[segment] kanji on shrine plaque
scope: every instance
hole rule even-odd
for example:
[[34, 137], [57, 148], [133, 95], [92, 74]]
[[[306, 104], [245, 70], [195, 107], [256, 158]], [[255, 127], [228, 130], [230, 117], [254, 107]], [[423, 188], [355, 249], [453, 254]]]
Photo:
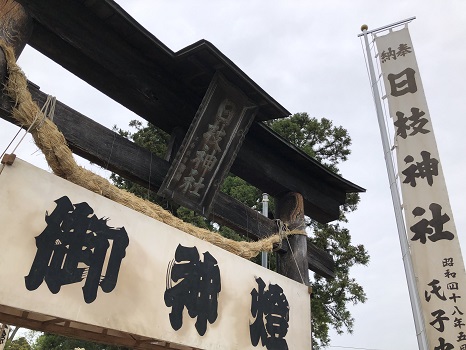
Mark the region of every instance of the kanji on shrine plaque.
[[162, 185], [158, 193], [173, 200], [177, 203], [195, 211], [202, 215], [207, 216], [211, 209], [211, 205], [222, 183], [232, 164], [257, 111], [257, 106], [250, 101], [239, 89], [227, 81], [221, 74], [217, 73], [212, 80], [203, 100]]

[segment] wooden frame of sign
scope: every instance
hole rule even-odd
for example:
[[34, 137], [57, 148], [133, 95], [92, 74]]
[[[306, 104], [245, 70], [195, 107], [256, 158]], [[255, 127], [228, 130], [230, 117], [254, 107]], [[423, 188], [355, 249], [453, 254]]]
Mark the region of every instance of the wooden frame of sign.
[[159, 190], [158, 194], [165, 197], [202, 215], [208, 216], [211, 210], [213, 202], [232, 164], [257, 111], [258, 107], [246, 97], [243, 92], [225, 79], [218, 71], [214, 76], [184, 139]]

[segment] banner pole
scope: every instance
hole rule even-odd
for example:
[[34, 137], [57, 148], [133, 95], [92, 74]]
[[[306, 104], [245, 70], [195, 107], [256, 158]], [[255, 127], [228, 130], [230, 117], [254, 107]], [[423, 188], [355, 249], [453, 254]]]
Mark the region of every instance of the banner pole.
[[358, 37], [360, 37], [368, 34], [377, 32], [395, 27], [405, 23], [411, 22], [413, 20], [417, 18], [415, 16], [404, 20], [403, 20], [387, 25], [380, 27], [375, 29], [369, 30], [366, 29], [366, 33], [364, 33], [358, 34]]
[[419, 295], [417, 291], [416, 282], [411, 257], [409, 252], [409, 248], [403, 216], [401, 202], [395, 176], [393, 160], [391, 156], [388, 134], [384, 122], [384, 115], [382, 110], [381, 101], [374, 69], [368, 38], [367, 25], [363, 25], [361, 29], [363, 33], [365, 44], [372, 90], [381, 137], [385, 161], [387, 170], [397, 226], [405, 272], [415, 325], [416, 333], [418, 344], [420, 350], [428, 350], [427, 338], [421, 309]]
[[[263, 193], [262, 206], [262, 215], [266, 217], [268, 217], [268, 204], [269, 200], [268, 195], [267, 193]], [[261, 265], [266, 268], [268, 268], [268, 253], [266, 252], [261, 252]]]

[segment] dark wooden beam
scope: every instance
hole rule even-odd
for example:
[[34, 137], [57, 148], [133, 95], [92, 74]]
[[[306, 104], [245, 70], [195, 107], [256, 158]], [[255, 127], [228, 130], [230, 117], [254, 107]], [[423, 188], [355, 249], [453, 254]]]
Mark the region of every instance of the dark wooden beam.
[[335, 264], [331, 255], [327, 252], [323, 250], [316, 247], [315, 245], [308, 241], [307, 244], [307, 254], [308, 268], [314, 272], [318, 275], [327, 278], [335, 278]]
[[246, 137], [238, 155], [231, 169], [234, 174], [244, 179], [259, 188], [263, 191], [275, 197], [280, 196], [289, 192], [298, 192], [308, 199], [304, 201], [305, 213], [313, 219], [324, 223], [333, 220], [339, 216], [339, 209], [340, 203], [344, 203], [345, 199], [345, 193], [341, 191], [337, 191], [328, 184], [323, 181], [319, 181], [319, 177], [312, 173], [303, 173], [301, 169], [297, 169], [296, 163], [291, 160], [286, 158], [279, 146], [281, 144], [277, 142], [272, 145], [262, 141], [265, 139], [261, 137], [264, 132], [265, 127], [254, 122], [250, 130], [250, 134], [257, 137]]
[[[101, 166], [141, 185], [155, 190], [160, 187], [169, 169], [169, 162], [150, 154], [150, 152], [58, 101], [57, 100], [54, 121], [59, 129], [64, 135], [72, 151], [96, 164]], [[236, 200], [223, 193], [219, 193], [213, 207], [209, 219], [229, 227], [241, 234], [254, 240], [264, 238], [271, 234], [278, 233], [274, 222]], [[308, 249], [308, 265], [310, 269], [322, 276], [329, 278], [333, 277], [333, 260], [329, 254], [311, 245]], [[33, 98], [40, 105], [46, 102], [47, 95], [40, 91], [36, 85], [30, 83], [29, 87]], [[10, 117], [11, 104], [9, 108], [0, 108], [0, 117], [9, 121], [14, 122]], [[153, 163], [149, 170], [147, 164]]]
[[16, 56], [18, 57], [24, 48], [28, 41], [32, 32], [32, 20], [21, 4], [13, 0], [0, 0], [0, 38], [13, 48]]
[[[67, 40], [63, 40], [62, 36], [70, 35], [53, 27], [53, 31], [36, 21], [34, 30], [29, 41], [30, 45], [103, 93], [143, 118], [169, 133], [176, 126], [188, 126], [195, 114], [203, 96], [188, 95], [185, 90], [180, 88], [182, 84], [172, 77], [155, 63], [151, 62], [130, 46], [125, 41], [117, 40], [95, 20], [95, 30], [87, 29], [79, 23], [75, 24], [84, 32], [77, 32]], [[74, 17], [76, 21], [83, 20], [87, 23], [90, 18], [77, 12]], [[94, 50], [94, 46], [101, 49]]]

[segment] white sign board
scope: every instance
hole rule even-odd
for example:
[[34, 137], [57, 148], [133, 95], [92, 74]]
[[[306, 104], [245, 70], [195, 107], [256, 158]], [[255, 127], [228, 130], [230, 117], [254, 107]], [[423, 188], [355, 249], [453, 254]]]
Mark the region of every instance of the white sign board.
[[376, 37], [376, 41], [390, 113], [394, 123], [396, 138], [395, 142], [399, 175], [408, 237], [423, 314], [429, 349], [466, 349], [466, 276], [456, 228], [454, 222], [434, 134], [420, 75], [408, 29], [404, 28], [384, 36]]
[[310, 349], [310, 299], [308, 287], [247, 261], [210, 244], [118, 204], [17, 159], [12, 166], [6, 166], [0, 176], [0, 211], [1, 231], [0, 280], [9, 282], [0, 284], [0, 308], [7, 310], [20, 310], [102, 328], [152, 339], [158, 344], [163, 341], [201, 349]]

